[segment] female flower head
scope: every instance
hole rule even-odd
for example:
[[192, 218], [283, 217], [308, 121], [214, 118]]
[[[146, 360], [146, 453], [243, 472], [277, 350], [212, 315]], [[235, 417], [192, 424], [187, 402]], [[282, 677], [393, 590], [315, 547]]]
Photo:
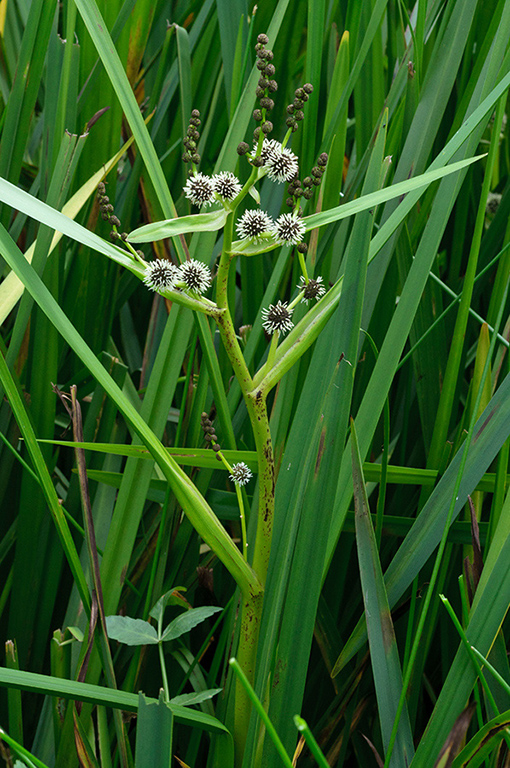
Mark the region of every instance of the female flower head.
[[246, 210], [236, 223], [236, 229], [238, 234], [241, 239], [249, 238], [255, 243], [261, 242], [261, 234], [271, 231], [274, 223], [270, 216], [260, 209]]
[[233, 173], [227, 172], [220, 172], [220, 173], [212, 177], [212, 182], [214, 190], [223, 200], [234, 200], [241, 191], [242, 187], [238, 179]]
[[283, 334], [291, 330], [294, 326], [291, 318], [293, 310], [288, 308], [287, 303], [285, 302], [278, 301], [276, 305], [270, 305], [269, 308], [262, 310], [263, 328], [271, 335], [278, 332]]
[[205, 292], [211, 284], [212, 278], [211, 273], [207, 266], [198, 260], [190, 259], [181, 264], [179, 271], [179, 275], [180, 281], [184, 282], [187, 290], [201, 294]]
[[301, 293], [303, 290], [303, 295], [301, 301], [307, 304], [309, 300], [318, 299], [324, 295], [326, 291], [325, 287], [323, 283], [323, 279], [320, 275], [316, 278], [310, 278], [307, 284], [305, 278], [301, 275], [300, 282], [297, 286]]
[[173, 288], [176, 282], [180, 277], [180, 272], [178, 268], [169, 261], [164, 259], [155, 259], [147, 265], [143, 281], [152, 291], [159, 291]]
[[229, 476], [230, 480], [234, 482], [237, 485], [241, 486], [246, 485], [253, 476], [251, 471], [247, 465], [243, 462], [239, 462], [232, 466], [232, 472]]
[[210, 205], [215, 199], [213, 182], [211, 178], [199, 172], [189, 177], [184, 187], [185, 196], [195, 205], [199, 207]]
[[274, 182], [281, 183], [291, 181], [299, 172], [298, 158], [291, 150], [283, 146], [275, 140], [269, 140], [265, 139], [262, 146], [261, 157], [268, 176]]
[[275, 223], [272, 231], [279, 244], [286, 245], [295, 245], [303, 239], [305, 232], [305, 226], [302, 220], [294, 214], [284, 213], [279, 217]]

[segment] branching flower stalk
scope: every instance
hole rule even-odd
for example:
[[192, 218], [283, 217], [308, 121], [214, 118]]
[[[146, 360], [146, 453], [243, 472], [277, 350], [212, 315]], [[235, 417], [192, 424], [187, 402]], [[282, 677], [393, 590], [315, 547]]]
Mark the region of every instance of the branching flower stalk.
[[[253, 381], [245, 362], [235, 331], [228, 303], [228, 282], [229, 270], [234, 257], [230, 254], [234, 217], [234, 210], [228, 217], [224, 232], [223, 248], [218, 267], [216, 294], [217, 306], [225, 310], [218, 322], [221, 338], [242, 392], [249, 416], [254, 436], [258, 460], [259, 497], [257, 527], [252, 566], [260, 581], [264, 585], [269, 561], [274, 511], [275, 470], [272, 443], [265, 397], [253, 392]], [[255, 665], [263, 602], [263, 594], [253, 595], [242, 594], [241, 627], [238, 656], [239, 663], [250, 681], [254, 681]], [[238, 756], [242, 755], [249, 722], [251, 704], [242, 685], [236, 684], [236, 747]]]
[[[256, 389], [245, 362], [236, 334], [228, 302], [229, 270], [236, 256], [232, 252], [232, 240], [236, 210], [242, 200], [259, 177], [266, 172], [274, 182], [293, 181], [298, 173], [297, 159], [290, 150], [266, 138], [273, 125], [266, 120], [266, 110], [274, 104], [267, 94], [267, 88], [277, 89], [264, 75], [269, 70], [270, 75], [274, 75], [274, 65], [263, 66], [267, 56], [272, 60], [272, 53], [265, 50], [266, 36], [260, 35], [256, 47], [259, 58], [258, 66], [262, 73], [257, 92], [262, 109], [254, 111], [254, 118], [261, 121], [261, 126], [255, 130], [256, 149], [250, 159], [254, 167], [248, 181], [231, 205], [223, 233], [223, 246], [219, 262], [216, 284], [216, 305], [224, 311], [217, 321], [222, 341], [241, 389], [252, 427], [258, 460], [259, 491], [256, 536], [254, 544], [252, 566], [260, 581], [264, 586], [270, 557], [275, 501], [275, 465], [266, 402], [267, 393]], [[253, 684], [263, 601], [262, 595], [252, 596], [243, 594], [238, 660], [249, 681]], [[269, 358], [275, 354], [280, 333], [292, 327], [290, 317], [294, 305], [300, 301], [303, 294], [302, 290], [290, 307], [281, 303], [266, 310], [264, 326], [272, 335]], [[236, 688], [235, 726], [237, 758], [241, 759], [249, 723], [251, 706], [243, 686], [238, 684]], [[272, 227], [272, 233], [280, 244], [297, 245], [303, 238], [304, 228], [297, 213], [282, 215]], [[247, 216], [238, 231], [241, 235], [252, 236], [252, 241], [257, 242], [258, 230], [249, 230], [258, 223]], [[286, 135], [287, 139], [298, 122], [293, 122]], [[299, 209], [299, 196], [294, 192], [294, 201]], [[247, 144], [239, 147], [239, 154], [244, 154]], [[308, 85], [307, 94], [314, 90]], [[305, 280], [308, 285], [308, 277], [305, 271]]]
[[[260, 381], [261, 371], [253, 378], [248, 369], [236, 332], [228, 297], [230, 268], [248, 245], [247, 255], [256, 255], [276, 246], [296, 247], [302, 272], [297, 295], [290, 303], [281, 299], [262, 311], [263, 329], [271, 337], [267, 361], [261, 370], [269, 370], [276, 355], [280, 338], [294, 327], [291, 314], [298, 303], [320, 298], [325, 292], [321, 277], [314, 280], [308, 276], [304, 255], [307, 251], [300, 199], [310, 200], [325, 168], [328, 156], [323, 153], [307, 178], [300, 182], [298, 157], [286, 145], [304, 116], [303, 107], [313, 90], [311, 83], [296, 89], [293, 103], [287, 107], [287, 131], [282, 143], [268, 137], [274, 125], [266, 118], [275, 105], [272, 98], [278, 87], [274, 77], [273, 52], [266, 48], [268, 37], [260, 34], [255, 47], [260, 75], [256, 93], [260, 105], [252, 112], [257, 125], [252, 147], [245, 141], [238, 146], [238, 154], [245, 157], [252, 167], [248, 181], [242, 186], [234, 174], [225, 171], [210, 177], [198, 170], [200, 159], [197, 150], [199, 140], [200, 112], [193, 109], [184, 143], [183, 161], [191, 167], [183, 192], [190, 203], [202, 211], [219, 203], [223, 209], [187, 217], [199, 227], [217, 230], [223, 225], [223, 243], [217, 269], [215, 303], [203, 296], [212, 282], [212, 274], [204, 263], [190, 259], [177, 266], [166, 260], [157, 259], [147, 264], [142, 253], [134, 250], [125, 234], [118, 235], [119, 222], [103, 189], [99, 190], [103, 217], [113, 225], [112, 238], [119, 239], [144, 268], [143, 280], [147, 287], [173, 300], [214, 317], [226, 352], [241, 390], [252, 428], [258, 463], [258, 502], [256, 534], [248, 549], [242, 487], [251, 477], [251, 471], [242, 461], [231, 466], [224, 457], [207, 414], [201, 414], [205, 436], [234, 483], [240, 510], [242, 553], [245, 561], [250, 557], [254, 581], [244, 581], [241, 587], [240, 637], [237, 658], [248, 680], [253, 684], [263, 603], [263, 591], [269, 564], [275, 503], [275, 466], [266, 399], [271, 388]], [[241, 216], [237, 216], [238, 209], [249, 193], [257, 200], [258, 194], [255, 185], [266, 175], [274, 184], [288, 183], [287, 203], [292, 212], [281, 214], [275, 221], [259, 207], [246, 210]], [[251, 712], [251, 704], [243, 686], [239, 683], [236, 687], [235, 718], [236, 764], [241, 765]], [[234, 228], [240, 240], [233, 242]], [[296, 348], [296, 360], [301, 355]]]

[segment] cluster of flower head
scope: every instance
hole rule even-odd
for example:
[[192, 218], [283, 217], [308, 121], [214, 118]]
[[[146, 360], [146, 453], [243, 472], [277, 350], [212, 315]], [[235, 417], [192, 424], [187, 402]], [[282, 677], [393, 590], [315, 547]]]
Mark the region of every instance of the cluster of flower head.
[[[270, 335], [277, 333], [282, 335], [291, 330], [294, 326], [292, 319], [292, 315], [297, 299], [290, 305], [280, 300], [275, 304], [271, 305], [267, 308], [262, 309], [262, 325], [265, 331]], [[301, 301], [307, 304], [310, 300], [319, 299], [325, 294], [326, 290], [321, 276], [307, 280], [304, 276], [301, 276], [300, 282], [297, 286], [301, 294]]]
[[198, 172], [188, 178], [184, 188], [185, 197], [190, 200], [192, 204], [198, 207], [206, 207], [217, 200], [219, 198], [223, 201], [233, 201], [241, 191], [242, 187], [239, 181], [233, 173], [227, 172], [221, 172], [211, 177]]
[[185, 148], [182, 158], [185, 163], [191, 162], [198, 166], [200, 160], [200, 156], [197, 151], [198, 142], [200, 138], [200, 135], [198, 129], [201, 123], [199, 110], [194, 109], [191, 114], [187, 131], [187, 134], [183, 141]]
[[143, 282], [152, 290], [159, 292], [166, 290], [176, 290], [183, 289], [195, 294], [203, 294], [209, 287], [212, 280], [211, 272], [205, 264], [194, 259], [189, 259], [178, 267], [164, 259], [155, 259], [147, 265]]
[[249, 239], [256, 244], [262, 242], [265, 235], [273, 235], [278, 243], [282, 245], [295, 245], [302, 241], [305, 231], [305, 226], [300, 217], [296, 214], [283, 214], [275, 221], [265, 212], [260, 209], [246, 210], [238, 220], [236, 224], [237, 235], [242, 239]]
[[[239, 155], [246, 155], [253, 166], [263, 170], [271, 181], [278, 183], [289, 183], [286, 203], [293, 209], [291, 213], [284, 213], [275, 220], [260, 208], [247, 210], [237, 219], [236, 228], [238, 238], [260, 244], [272, 237], [279, 245], [296, 246], [301, 255], [306, 253], [308, 247], [304, 241], [305, 228], [300, 207], [300, 198], [311, 199], [315, 186], [319, 186], [328, 161], [327, 153], [322, 153], [308, 176], [300, 181], [298, 158], [288, 147], [268, 137], [274, 126], [266, 117], [275, 106], [271, 95], [277, 91], [272, 51], [267, 48], [268, 36], [260, 34], [255, 48], [260, 76], [256, 91], [258, 104], [253, 113], [254, 120], [259, 123], [254, 132], [254, 146], [252, 151], [247, 142], [241, 142], [237, 150]], [[184, 188], [185, 197], [195, 206], [204, 208], [216, 201], [221, 201], [228, 207], [242, 193], [242, 185], [233, 173], [223, 172], [210, 177], [193, 169], [193, 173], [188, 179]], [[201, 294], [211, 283], [210, 272], [199, 262], [189, 261], [179, 268], [158, 260], [147, 267], [145, 282], [155, 290], [166, 287], [184, 288]], [[262, 310], [263, 327], [268, 334], [285, 333], [293, 328], [292, 313], [299, 297], [290, 304], [280, 301]], [[293, 133], [304, 116], [303, 107], [313, 91], [313, 85], [306, 83], [296, 90], [293, 102], [287, 108], [287, 126]], [[186, 151], [183, 160], [195, 163], [200, 159], [196, 154], [196, 143], [199, 139], [198, 128], [200, 123], [198, 110], [193, 110], [185, 142]], [[298, 286], [302, 301], [318, 300], [326, 292], [321, 276], [310, 279], [302, 277]], [[204, 421], [203, 426], [206, 433], [215, 450], [220, 451], [214, 438], [210, 438], [212, 426]], [[239, 464], [239, 469], [230, 478], [242, 485], [248, 480], [236, 480], [235, 474], [243, 475], [245, 465]]]

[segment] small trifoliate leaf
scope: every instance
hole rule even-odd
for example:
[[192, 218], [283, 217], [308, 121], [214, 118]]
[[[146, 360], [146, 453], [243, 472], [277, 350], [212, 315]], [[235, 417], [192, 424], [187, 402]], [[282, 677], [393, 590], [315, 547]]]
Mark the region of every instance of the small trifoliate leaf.
[[134, 646], [152, 644], [158, 644], [158, 636], [155, 628], [146, 621], [125, 616], [119, 616], [115, 615], [106, 617], [106, 625], [108, 637], [130, 646]]
[[201, 607], [192, 609], [180, 615], [169, 624], [164, 631], [162, 637], [163, 642], [175, 639], [183, 635], [215, 613], [222, 610], [220, 607], [208, 606]]
[[170, 699], [169, 704], [172, 705], [172, 704], [184, 706], [188, 706], [199, 703], [209, 699], [218, 694], [223, 690], [220, 687], [215, 689], [209, 689], [202, 691], [186, 694], [182, 694]]

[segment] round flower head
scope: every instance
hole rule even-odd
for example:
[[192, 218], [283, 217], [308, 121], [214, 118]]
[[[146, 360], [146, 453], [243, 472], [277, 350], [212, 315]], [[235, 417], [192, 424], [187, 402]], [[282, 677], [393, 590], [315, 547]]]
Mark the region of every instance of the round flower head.
[[212, 177], [212, 182], [214, 190], [223, 200], [234, 200], [241, 191], [242, 187], [239, 181], [233, 173], [227, 172], [220, 172], [220, 173]]
[[314, 279], [309, 279], [308, 283], [306, 283], [305, 278], [301, 275], [300, 282], [297, 287], [300, 291], [304, 291], [301, 301], [307, 304], [310, 299], [318, 299], [324, 295], [326, 291], [321, 275]]
[[152, 291], [160, 291], [166, 289], [170, 289], [174, 287], [175, 281], [179, 279], [180, 275], [179, 269], [168, 260], [160, 259], [155, 259], [147, 265], [143, 281]]
[[229, 476], [230, 480], [236, 484], [241, 486], [246, 485], [253, 476], [251, 471], [247, 465], [243, 462], [239, 462], [232, 466], [232, 472]]
[[278, 301], [276, 305], [270, 305], [268, 309], [262, 309], [263, 328], [271, 335], [277, 332], [284, 334], [292, 329], [294, 325], [291, 318], [293, 310], [289, 310], [286, 302]]
[[271, 231], [274, 223], [269, 215], [260, 209], [246, 210], [236, 223], [236, 229], [240, 239], [251, 238], [255, 244], [261, 241], [261, 235], [266, 232]]
[[[281, 143], [273, 139], [264, 138], [262, 145], [260, 157], [262, 159], [264, 166], [272, 151], [279, 151], [282, 147]], [[258, 143], [257, 141], [253, 144], [256, 150]]]
[[194, 259], [190, 259], [182, 263], [179, 269], [179, 276], [181, 281], [185, 283], [187, 289], [196, 293], [204, 293], [210, 285], [212, 280], [211, 273], [207, 266], [201, 262]]
[[299, 171], [298, 158], [290, 149], [284, 147], [278, 142], [272, 141], [263, 158], [264, 164], [268, 176], [273, 182], [281, 183], [290, 181], [298, 175]]
[[305, 226], [302, 220], [295, 215], [288, 213], [284, 213], [278, 218], [273, 227], [272, 231], [278, 242], [283, 245], [295, 245], [303, 239], [305, 232]]
[[211, 178], [199, 172], [188, 178], [188, 179], [184, 187], [185, 196], [195, 205], [199, 207], [206, 206], [214, 202], [214, 193], [213, 182]]

